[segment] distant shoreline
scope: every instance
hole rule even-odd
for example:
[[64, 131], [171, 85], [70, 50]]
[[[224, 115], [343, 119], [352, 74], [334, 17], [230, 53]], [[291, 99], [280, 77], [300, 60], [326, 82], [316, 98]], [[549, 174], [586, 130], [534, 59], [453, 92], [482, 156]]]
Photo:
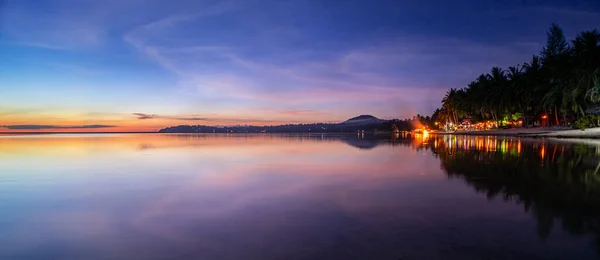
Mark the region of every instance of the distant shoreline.
[[[320, 134], [333, 135], [355, 135], [358, 133], [342, 132], [277, 132], [271, 133], [249, 132], [242, 132], [220, 133], [201, 132], [195, 133], [188, 133], [184, 132], [178, 133], [174, 133], [160, 132], [157, 131], [153, 132], [0, 132], [0, 135], [54, 135], [81, 134], [85, 135], [100, 134], [161, 134], [165, 135], [188, 134], [195, 134], [199, 135], [204, 134], [233, 134], [237, 135], [242, 134], [302, 134], [315, 134], [322, 135]], [[382, 135], [387, 134], [391, 135], [391, 132], [381, 132], [376, 132], [378, 133], [366, 132], [363, 134], [368, 135]]]
[[445, 132], [433, 132], [430, 134], [441, 135], [461, 135], [484, 136], [502, 136], [525, 137], [532, 137], [536, 138], [540, 137], [557, 138], [584, 138], [593, 139], [600, 138], [600, 128], [591, 128], [583, 130], [575, 129], [564, 127], [551, 127], [547, 128], [509, 129], [496, 130], [476, 131]]
[[40, 134], [38, 135], [55, 134], [144, 134], [159, 133], [157, 132], [0, 132], [0, 135], [33, 135]]
[[[564, 127], [549, 127], [547, 128], [527, 128], [505, 129], [478, 131], [468, 131], [448, 132], [438, 131], [428, 133], [431, 135], [455, 135], [478, 136], [496, 136], [519, 137], [547, 138], [568, 139], [600, 139], [600, 127], [581, 130]], [[153, 132], [143, 131], [145, 132], [0, 132], [0, 135], [83, 135], [106, 134], [200, 134], [230, 134], [234, 135], [247, 134], [266, 134], [270, 135], [275, 134], [291, 134], [314, 135], [359, 135], [363, 134], [366, 136], [382, 136], [387, 135], [392, 136], [394, 132], [388, 131], [366, 132], [362, 133], [350, 132], [287, 132], [265, 133], [238, 132], [228, 133], [175, 133]]]

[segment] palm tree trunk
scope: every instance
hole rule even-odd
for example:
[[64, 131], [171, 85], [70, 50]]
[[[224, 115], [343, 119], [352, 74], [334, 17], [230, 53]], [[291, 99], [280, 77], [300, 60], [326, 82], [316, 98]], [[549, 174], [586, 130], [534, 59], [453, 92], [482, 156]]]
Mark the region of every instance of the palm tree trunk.
[[527, 118], [525, 110], [523, 108], [522, 112], [523, 122], [522, 128], [523, 127], [527, 128], [528, 124], [527, 122]]
[[453, 110], [455, 123], [456, 124], [460, 123], [458, 122], [458, 118], [457, 115], [456, 110]]
[[559, 126], [559, 122], [558, 117], [557, 107], [555, 105], [554, 108], [554, 113], [556, 122], [556, 126]]

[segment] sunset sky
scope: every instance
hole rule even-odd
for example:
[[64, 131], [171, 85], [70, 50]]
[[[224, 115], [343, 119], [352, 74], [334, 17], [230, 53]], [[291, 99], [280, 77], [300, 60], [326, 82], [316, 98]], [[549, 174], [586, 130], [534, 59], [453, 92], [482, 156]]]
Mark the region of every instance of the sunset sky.
[[600, 1], [594, 0], [518, 0], [513, 1], [487, 0], [452, 1], [443, 0], [369, 1], [295, 1], [112, 0], [98, 1], [84, 0], [4, 1], [0, 17], [0, 131], [153, 131], [167, 126], [183, 124], [227, 125], [242, 124], [268, 125], [285, 123], [338, 122], [360, 114], [371, 114], [385, 119], [410, 117], [418, 113], [429, 114], [440, 105], [440, 99], [449, 87], [462, 87], [494, 66], [506, 67], [527, 61], [544, 46], [546, 30], [553, 21], [564, 29], [567, 38], [572, 38], [581, 31], [598, 28], [600, 24]]

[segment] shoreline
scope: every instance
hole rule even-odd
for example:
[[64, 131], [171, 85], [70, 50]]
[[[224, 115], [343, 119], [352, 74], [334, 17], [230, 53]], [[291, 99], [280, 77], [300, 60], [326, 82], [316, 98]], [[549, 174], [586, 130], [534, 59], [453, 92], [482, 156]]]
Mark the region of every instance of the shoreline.
[[432, 135], [458, 135], [481, 136], [502, 136], [525, 137], [541, 138], [545, 137], [549, 138], [568, 139], [576, 138], [585, 139], [600, 139], [600, 127], [594, 128], [589, 128], [584, 130], [574, 129], [567, 127], [549, 127], [547, 128], [532, 128], [502, 129], [496, 130], [474, 131], [444, 132], [431, 132]]
[[[496, 136], [519, 137], [542, 138], [571, 139], [600, 139], [600, 127], [584, 129], [586, 130], [573, 129], [569, 127], [548, 127], [546, 128], [523, 128], [503, 129], [476, 131], [467, 131], [447, 132], [441, 131], [429, 132], [429, 135], [453, 135], [476, 136]], [[0, 136], [21, 136], [44, 135], [93, 135], [116, 134], [200, 134], [257, 134], [308, 135], [340, 135], [349, 136], [356, 135], [357, 133], [329, 132], [291, 132], [269, 133], [171, 133], [149, 132], [0, 132]], [[392, 136], [394, 133], [390, 131], [371, 132], [359, 133], [368, 136]]]

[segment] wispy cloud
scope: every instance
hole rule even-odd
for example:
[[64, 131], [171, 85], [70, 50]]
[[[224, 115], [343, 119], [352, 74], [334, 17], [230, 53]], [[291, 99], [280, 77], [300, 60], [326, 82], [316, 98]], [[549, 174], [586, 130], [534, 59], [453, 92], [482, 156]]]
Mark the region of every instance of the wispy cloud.
[[286, 111], [282, 111], [278, 112], [279, 114], [289, 116], [321, 116], [326, 115], [328, 114], [321, 111], [311, 110], [288, 110]]
[[35, 130], [56, 129], [91, 129], [110, 128], [117, 127], [113, 125], [91, 125], [71, 126], [67, 126], [45, 125], [3, 125], [5, 126], [0, 126], [0, 127], [5, 128], [12, 130]]
[[5, 41], [11, 44], [53, 50], [67, 51], [74, 50], [96, 50], [105, 46], [110, 40], [109, 32], [143, 17], [151, 16], [152, 12], [147, 11], [134, 15], [123, 16], [119, 14], [130, 9], [138, 9], [151, 6], [150, 1], [116, 1], [108, 0], [103, 2], [68, 0], [51, 3], [30, 3], [19, 1], [6, 1], [6, 7], [2, 15], [2, 30]]
[[108, 73], [106, 70], [89, 67], [87, 66], [71, 64], [64, 63], [60, 63], [56, 62], [58, 63], [50, 63], [49, 66], [65, 71], [67, 71], [83, 75], [104, 75]]
[[153, 119], [158, 118], [158, 115], [154, 114], [150, 114], [136, 113], [131, 114], [137, 117], [137, 119], [143, 120], [148, 119]]
[[[180, 24], [199, 21], [180, 18], [172, 18], [142, 27], [144, 34], [137, 32], [125, 35], [125, 40], [152, 60], [164, 68], [176, 74], [179, 78], [179, 85], [188, 93], [210, 98], [220, 97], [291, 104], [306, 104], [318, 102], [344, 103], [355, 102], [373, 102], [379, 100], [414, 96], [413, 91], [422, 92], [435, 92], [439, 97], [443, 93], [434, 90], [461, 86], [493, 66], [502, 65], [510, 65], [522, 60], [523, 53], [530, 54], [531, 45], [514, 45], [512, 49], [505, 46], [484, 45], [457, 39], [405, 36], [381, 40], [366, 47], [357, 47], [335, 50], [327, 50], [326, 54], [313, 53], [312, 58], [304, 58], [300, 55], [257, 56], [244, 53], [243, 46], [231, 42], [216, 46], [212, 45], [190, 47], [186, 49], [179, 47], [175, 48], [165, 45], [158, 47], [147, 42], [154, 36], [162, 34], [164, 30], [149, 30], [156, 28], [176, 30]], [[418, 101], [424, 97], [420, 96], [414, 100]]]
[[38, 112], [43, 111], [43, 109], [25, 108], [0, 108], [0, 116], [22, 116], [24, 115]]
[[51, 50], [55, 50], [60, 51], [69, 49], [65, 46], [42, 42], [36, 42], [18, 41], [15, 41], [11, 42], [3, 42], [1, 43], [12, 45], [24, 46], [29, 47], [46, 49]]
[[243, 124], [251, 123], [252, 124], [280, 124], [290, 122], [289, 120], [285, 120], [265, 119], [258, 116], [254, 118], [249, 117], [245, 118], [241, 117], [219, 116], [211, 117], [184, 116], [160, 115], [156, 114], [136, 113], [131, 114], [140, 120], [164, 119], [168, 120], [187, 121], [198, 121], [210, 124], [224, 125]]
[[[255, 116], [251, 108], [270, 106], [274, 108], [269, 115], [277, 118], [312, 117], [325, 117], [326, 107], [341, 111], [347, 108], [366, 109], [376, 107], [395, 107], [386, 113], [392, 115], [406, 111], [405, 105], [420, 113], [430, 113], [448, 87], [461, 87], [494, 66], [506, 66], [525, 61], [540, 48], [533, 37], [507, 37], [506, 41], [497, 42], [462, 34], [445, 34], [430, 28], [417, 32], [396, 28], [380, 33], [376, 31], [382, 25], [366, 23], [350, 33], [338, 34], [337, 21], [320, 18], [313, 4], [291, 4], [263, 6], [251, 6], [244, 2], [174, 0], [167, 5], [160, 1], [109, 1], [104, 8], [93, 9], [101, 4], [82, 4], [75, 0], [67, 0], [62, 4], [73, 6], [71, 11], [41, 12], [42, 8], [18, 8], [7, 17], [7, 40], [30, 46], [60, 50], [82, 47], [103, 47], [101, 55], [114, 54], [120, 62], [109, 69], [123, 71], [125, 75], [155, 70], [140, 65], [138, 60], [126, 60], [130, 51], [171, 75], [155, 74], [162, 85], [146, 92], [149, 97], [156, 91], [165, 94], [165, 102], [177, 107], [169, 111], [193, 111], [189, 108], [198, 104], [206, 104], [199, 113], [230, 107], [239, 111], [238, 119]], [[141, 105], [136, 107], [133, 101], [122, 117], [143, 120], [160, 119], [190, 121], [205, 121], [218, 120], [208, 114], [181, 116], [134, 113], [132, 117], [131, 111], [154, 111]], [[104, 73], [93, 63], [79, 64], [66, 60], [55, 61], [55, 67], [85, 75], [95, 75]], [[316, 12], [316, 19], [306, 22], [302, 16], [288, 12], [293, 6]], [[135, 15], [116, 15], [116, 10], [145, 10]], [[178, 103], [168, 99], [175, 96], [194, 101]], [[498, 6], [495, 16], [503, 16], [508, 8]], [[316, 21], [333, 25], [325, 29], [315, 25]], [[578, 12], [571, 15], [589, 16], [593, 14]], [[556, 6], [551, 6], [547, 12], [555, 12]], [[113, 123], [94, 119], [94, 123]], [[274, 24], [272, 18], [281, 18]], [[110, 95], [120, 95], [113, 90]], [[134, 81], [141, 77], [133, 75]]]
[[600, 5], [596, 4], [596, 10], [595, 12], [591, 6], [587, 9], [568, 7], [561, 7], [546, 5], [538, 6], [537, 9], [554, 14], [569, 15], [567, 16], [582, 18], [582, 17], [589, 18], [600, 18]]
[[[39, 48], [54, 50], [69, 50], [93, 48], [103, 44], [106, 40], [106, 29], [102, 27], [100, 23], [96, 23], [86, 22], [86, 19], [81, 17], [72, 17], [71, 14], [65, 16], [72, 19], [67, 19], [60, 17], [53, 17], [44, 15], [28, 13], [24, 13], [17, 11], [9, 12], [4, 20], [9, 22], [4, 23], [4, 31], [10, 44]], [[77, 22], [72, 22], [71, 20], [77, 20]]]
[[137, 119], [143, 120], [152, 119], [168, 119], [173, 120], [192, 121], [204, 121], [209, 120], [208, 118], [200, 117], [188, 117], [168, 116], [163, 116], [155, 114], [135, 113], [131, 114], [137, 117]]

